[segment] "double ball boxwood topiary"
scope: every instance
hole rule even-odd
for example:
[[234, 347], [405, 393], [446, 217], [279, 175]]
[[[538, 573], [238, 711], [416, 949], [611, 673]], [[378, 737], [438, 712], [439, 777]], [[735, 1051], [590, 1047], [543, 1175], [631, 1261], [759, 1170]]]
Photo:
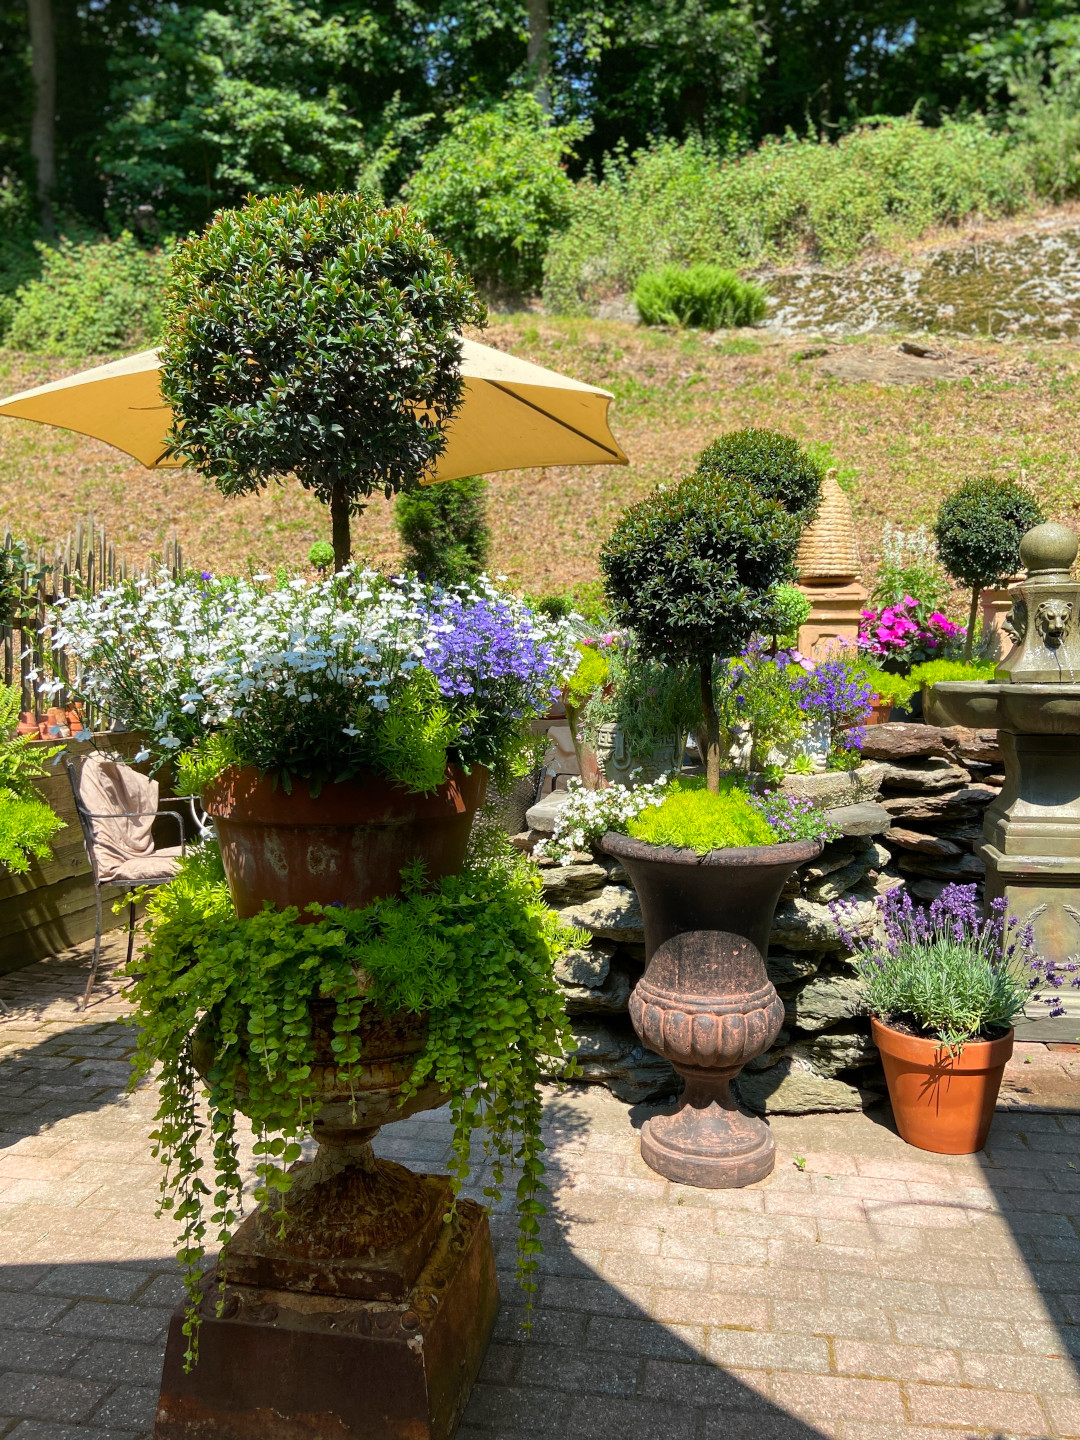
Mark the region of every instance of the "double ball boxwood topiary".
[[1025, 532], [1044, 521], [1044, 514], [1031, 492], [1016, 481], [988, 477], [968, 479], [942, 501], [933, 530], [944, 569], [955, 581], [971, 588], [970, 612], [964, 651], [965, 662], [971, 658], [980, 589], [1002, 584], [1020, 568], [1019, 544]]
[[380, 207], [362, 194], [305, 195], [298, 190], [251, 201], [242, 209], [220, 212], [202, 234], [178, 245], [167, 290], [161, 389], [175, 416], [168, 443], [228, 495], [258, 492], [271, 480], [293, 475], [331, 509], [335, 565], [339, 569], [351, 556], [350, 517], [376, 488], [389, 496], [426, 476], [445, 447], [445, 427], [461, 405], [460, 329], [485, 320], [485, 309], [450, 255], [405, 207]]
[[720, 735], [712, 681], [714, 659], [739, 654], [755, 634], [776, 635], [783, 622], [777, 608], [777, 587], [795, 578], [794, 560], [803, 529], [820, 502], [821, 468], [789, 438], [763, 431], [744, 431], [722, 437], [702, 454], [697, 471], [671, 488], [662, 487], [628, 510], [600, 554], [600, 563], [615, 622], [633, 628], [645, 655], [698, 669], [707, 742], [708, 789], [719, 791]]

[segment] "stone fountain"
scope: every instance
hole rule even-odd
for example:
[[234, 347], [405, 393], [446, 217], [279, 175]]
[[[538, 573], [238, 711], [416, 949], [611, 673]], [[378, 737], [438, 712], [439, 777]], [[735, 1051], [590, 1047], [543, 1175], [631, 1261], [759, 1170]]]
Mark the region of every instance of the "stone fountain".
[[1032, 925], [1040, 956], [1060, 962], [1080, 952], [1080, 585], [1070, 577], [1078, 549], [1078, 535], [1066, 526], [1049, 522], [1029, 531], [1019, 546], [1028, 579], [1015, 588], [1010, 617], [1005, 627], [1014, 644], [996, 669], [994, 682], [940, 682], [932, 688], [928, 718], [932, 724], [998, 729], [1007, 778], [1000, 794], [985, 813], [982, 845], [977, 852], [986, 864], [986, 901], [1004, 896], [1013, 914]]

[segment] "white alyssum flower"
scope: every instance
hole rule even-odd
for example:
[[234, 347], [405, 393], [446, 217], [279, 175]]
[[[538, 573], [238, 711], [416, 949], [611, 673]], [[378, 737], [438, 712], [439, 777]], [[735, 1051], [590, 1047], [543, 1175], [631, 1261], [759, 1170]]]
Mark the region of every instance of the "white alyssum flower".
[[665, 774], [650, 784], [644, 784], [631, 789], [619, 784], [598, 790], [588, 790], [577, 776], [568, 781], [568, 799], [556, 815], [552, 838], [538, 843], [534, 848], [534, 856], [551, 858], [564, 865], [573, 853], [585, 851], [600, 840], [608, 830], [625, 833], [628, 822], [647, 808], [660, 805], [665, 797], [665, 789], [668, 778]]

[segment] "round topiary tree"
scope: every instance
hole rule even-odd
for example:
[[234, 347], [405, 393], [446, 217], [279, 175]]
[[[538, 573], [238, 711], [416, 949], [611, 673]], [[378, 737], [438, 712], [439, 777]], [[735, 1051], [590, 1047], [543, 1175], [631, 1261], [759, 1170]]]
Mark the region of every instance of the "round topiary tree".
[[670, 489], [658, 489], [627, 511], [601, 552], [600, 564], [615, 623], [633, 628], [645, 654], [674, 664], [698, 667], [707, 742], [707, 784], [715, 793], [720, 788], [720, 734], [712, 681], [715, 658], [740, 654], [755, 633], [774, 634], [779, 626], [775, 587], [794, 578], [794, 560], [802, 530], [801, 520], [776, 500], [744, 482], [697, 473]]
[[971, 658], [980, 589], [1002, 584], [1020, 568], [1019, 541], [1028, 530], [1044, 521], [1045, 516], [1030, 490], [1016, 481], [986, 477], [968, 479], [942, 501], [934, 526], [939, 556], [947, 573], [957, 582], [972, 588], [964, 661]]
[[350, 518], [376, 488], [389, 495], [420, 480], [445, 448], [445, 428], [463, 399], [459, 370], [461, 326], [485, 321], [485, 309], [449, 254], [405, 208], [378, 206], [362, 194], [305, 195], [298, 190], [249, 201], [242, 209], [220, 212], [202, 234], [179, 244], [166, 293], [161, 389], [175, 416], [169, 439], [170, 453], [181, 453], [227, 495], [254, 493], [291, 474], [330, 508], [335, 567], [346, 564], [351, 554]]
[[777, 501], [805, 526], [814, 518], [820, 503], [824, 469], [794, 438], [775, 431], [750, 428], [724, 434], [702, 451], [698, 458], [695, 474], [700, 476], [752, 485], [760, 493]]
[[395, 521], [403, 546], [406, 567], [422, 574], [426, 579], [447, 586], [471, 581], [485, 569], [490, 547], [490, 531], [486, 521], [485, 504], [487, 484], [483, 477], [470, 477], [402, 491], [395, 502]]

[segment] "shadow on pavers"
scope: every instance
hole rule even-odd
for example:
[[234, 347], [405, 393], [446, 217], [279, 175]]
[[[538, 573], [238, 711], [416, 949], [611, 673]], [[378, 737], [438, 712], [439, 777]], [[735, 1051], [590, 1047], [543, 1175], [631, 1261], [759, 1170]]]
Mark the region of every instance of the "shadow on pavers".
[[58, 1121], [112, 1107], [125, 1097], [131, 1066], [120, 1047], [134, 1048], [134, 1031], [121, 1023], [79, 1024], [51, 1031], [32, 1043], [22, 1044], [16, 1017], [4, 1016], [0, 1018], [0, 1045], [13, 1047], [0, 1055], [0, 1152], [25, 1137], [46, 1132]]

